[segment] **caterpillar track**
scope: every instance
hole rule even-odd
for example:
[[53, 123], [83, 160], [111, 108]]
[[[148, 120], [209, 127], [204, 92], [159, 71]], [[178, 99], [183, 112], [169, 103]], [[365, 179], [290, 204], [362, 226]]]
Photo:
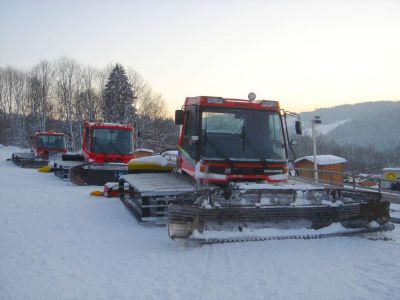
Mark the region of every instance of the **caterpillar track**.
[[[291, 230], [320, 230], [321, 233], [311, 234], [306, 234], [305, 238], [319, 238], [360, 234], [370, 232], [393, 230], [393, 226], [390, 222], [389, 203], [381, 200], [381, 195], [377, 193], [337, 189], [325, 189], [302, 191], [284, 189], [282, 190], [252, 190], [248, 191], [238, 190], [229, 192], [230, 198], [225, 199], [223, 194], [217, 190], [191, 195], [178, 195], [175, 202], [169, 206], [168, 221], [168, 228], [169, 236], [173, 239], [197, 239], [204, 240], [208, 243], [226, 242], [253, 241], [276, 239], [289, 239], [304, 238], [302, 234], [290, 235]], [[256, 236], [250, 232], [259, 228], [273, 233], [271, 229], [289, 230], [289, 237], [276, 234]], [[236, 232], [238, 236], [225, 238], [223, 234], [215, 238], [206, 235], [210, 232]], [[333, 224], [340, 224], [343, 230], [333, 233], [323, 231]], [[263, 205], [261, 199], [268, 199], [268, 205]], [[190, 198], [194, 199], [190, 205]], [[200, 236], [204, 233], [205, 239]], [[249, 236], [242, 236], [249, 233]]]
[[[361, 236], [365, 234], [390, 231], [394, 229], [394, 225], [390, 223], [384, 226], [379, 228], [367, 229], [362, 229], [353, 231], [345, 232], [332, 233], [318, 234], [296, 235], [289, 235], [262, 237], [249, 237], [229, 238], [217, 239], [213, 238], [207, 239], [199, 239], [193, 238], [192, 241], [198, 242], [202, 244], [220, 244], [229, 243], [252, 242], [266, 241], [279, 240], [309, 240], [329, 238], [338, 237], [346, 237]], [[383, 240], [387, 240], [386, 236]]]

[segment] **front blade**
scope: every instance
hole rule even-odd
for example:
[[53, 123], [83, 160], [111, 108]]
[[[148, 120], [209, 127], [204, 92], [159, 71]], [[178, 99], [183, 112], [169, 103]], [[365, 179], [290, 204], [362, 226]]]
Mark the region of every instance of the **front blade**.
[[72, 167], [69, 172], [70, 181], [78, 185], [103, 185], [108, 182], [118, 182], [120, 176], [128, 173], [127, 165], [121, 164], [103, 164], [105, 165], [97, 164], [85, 164]]
[[387, 224], [390, 218], [389, 213], [389, 203], [385, 201], [380, 201], [381, 196], [376, 193], [352, 191], [337, 189], [295, 190], [272, 190], [264, 190], [230, 191], [228, 197], [217, 190], [191, 195], [182, 195], [177, 197], [177, 202], [169, 206], [169, 233], [171, 238], [182, 239], [192, 238], [193, 233], [202, 234], [209, 231], [219, 231], [232, 232], [240, 234], [260, 229], [297, 230], [317, 230], [328, 227], [335, 223], [347, 229], [368, 229], [371, 224], [375, 224], [379, 227]]

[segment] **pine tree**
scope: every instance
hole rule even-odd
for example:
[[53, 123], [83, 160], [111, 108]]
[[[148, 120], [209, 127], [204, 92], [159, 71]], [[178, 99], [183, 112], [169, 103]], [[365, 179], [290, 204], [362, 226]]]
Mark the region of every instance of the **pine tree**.
[[122, 65], [116, 64], [115, 68], [111, 72], [109, 76], [103, 92], [103, 100], [104, 106], [103, 110], [104, 116], [105, 121], [112, 122], [125, 123], [132, 122], [135, 111], [134, 106], [134, 99], [132, 87], [128, 80], [128, 78]]

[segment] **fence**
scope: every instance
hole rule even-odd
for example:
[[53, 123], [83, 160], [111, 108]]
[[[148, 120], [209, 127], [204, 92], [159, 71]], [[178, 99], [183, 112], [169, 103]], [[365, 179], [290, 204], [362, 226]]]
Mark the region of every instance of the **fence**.
[[[387, 181], [383, 179], [370, 176], [366, 176], [358, 173], [359, 172], [341, 172], [326, 170], [320, 170], [300, 168], [292, 168], [290, 174], [292, 176], [296, 176], [296, 178], [302, 181], [311, 183], [315, 183], [315, 182], [332, 186], [341, 187], [349, 187], [355, 189], [361, 189], [377, 191], [382, 192], [382, 182]], [[314, 173], [321, 174], [325, 174], [324, 178], [330, 178], [328, 179], [321, 179], [322, 176], [318, 176], [317, 180], [314, 179]], [[296, 174], [307, 174], [308, 172], [309, 176], [299, 176]], [[338, 181], [337, 178], [343, 178], [343, 181]]]

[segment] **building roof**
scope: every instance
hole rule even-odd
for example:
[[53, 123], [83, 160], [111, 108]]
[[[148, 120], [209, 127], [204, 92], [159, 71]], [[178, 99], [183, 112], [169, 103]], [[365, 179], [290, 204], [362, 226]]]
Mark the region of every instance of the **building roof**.
[[[316, 157], [317, 163], [319, 165], [329, 165], [345, 163], [347, 162], [347, 160], [343, 158], [332, 155], [317, 155], [317, 159]], [[295, 160], [295, 163], [305, 160], [309, 161], [313, 163], [314, 161], [314, 156], [306, 156]]]
[[385, 168], [382, 170], [383, 172], [390, 171], [397, 171], [395, 172], [400, 171], [400, 167], [391, 167], [389, 168]]

